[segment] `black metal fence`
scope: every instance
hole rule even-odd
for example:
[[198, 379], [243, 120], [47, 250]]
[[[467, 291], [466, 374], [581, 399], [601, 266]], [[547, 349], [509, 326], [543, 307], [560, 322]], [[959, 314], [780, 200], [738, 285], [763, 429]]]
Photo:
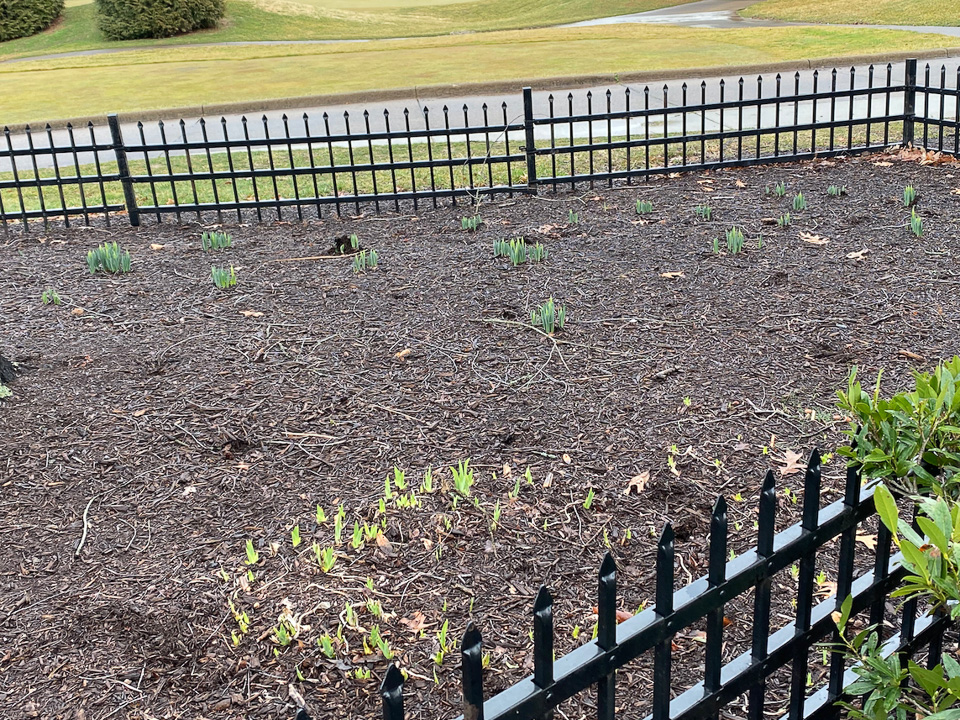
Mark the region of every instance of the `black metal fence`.
[[629, 89], [536, 97], [525, 88], [519, 107], [441, 108], [439, 113], [425, 107], [397, 112], [324, 114], [320, 117], [240, 118], [121, 126], [117, 117], [81, 128], [5, 130], [0, 149], [0, 225], [34, 221], [109, 222], [124, 212], [133, 226], [145, 218], [252, 219], [303, 219], [371, 207], [376, 212], [448, 199], [475, 205], [483, 195], [529, 193], [587, 183], [630, 182], [653, 174], [806, 159], [912, 143], [952, 152], [960, 151], [960, 70], [950, 78], [944, 65], [937, 74], [928, 64], [918, 80], [916, 59], [903, 64], [810, 74], [701, 83], [695, 87]]
[[[488, 700], [484, 696], [482, 635], [471, 622], [461, 642], [463, 710], [462, 720], [545, 720], [562, 702], [594, 688], [597, 720], [612, 720], [616, 715], [616, 673], [647, 653], [653, 653], [652, 713], [647, 720], [689, 720], [719, 717], [722, 709], [746, 693], [746, 718], [757, 720], [772, 714], [767, 707], [767, 680], [784, 668], [789, 668], [789, 696], [781, 705], [783, 717], [793, 720], [837, 717], [839, 713], [835, 703], [855, 677], [840, 652], [830, 652], [825, 684], [811, 688], [809, 655], [817, 643], [837, 641], [834, 614], [848, 595], [853, 597], [853, 614], [863, 613], [885, 633], [884, 620], [890, 621], [889, 595], [903, 577], [899, 553], [891, 557], [891, 533], [880, 523], [869, 561], [857, 563], [858, 530], [875, 512], [872, 487], [863, 489], [858, 469], [847, 469], [843, 498], [821, 509], [821, 458], [814, 450], [806, 467], [801, 522], [776, 534], [777, 497], [773, 473], [768, 471], [760, 493], [756, 547], [728, 561], [728, 511], [724, 497], [718, 497], [711, 516], [707, 575], [675, 592], [675, 532], [667, 523], [657, 546], [655, 606], [617, 624], [617, 574], [613, 556], [606, 555], [599, 570], [596, 638], [555, 661], [551, 592], [541, 587], [533, 608], [534, 674]], [[950, 625], [947, 615], [918, 613], [917, 601], [908, 601], [900, 611], [899, 630], [884, 638], [886, 651], [910, 656], [926, 650], [929, 668], [939, 663], [944, 633]], [[673, 646], [674, 637], [705, 622], [706, 629], [701, 682], [675, 695]], [[752, 635], [749, 649], [724, 664], [725, 607], [738, 597], [752, 595]], [[771, 585], [775, 577], [797, 564], [795, 617], [771, 634]], [[835, 593], [817, 603], [815, 591], [817, 553], [839, 537]], [[403, 673], [393, 664], [380, 685], [384, 720], [404, 720]], [[301, 710], [297, 720], [309, 720], [308, 710]], [[744, 716], [737, 707], [732, 716]]]

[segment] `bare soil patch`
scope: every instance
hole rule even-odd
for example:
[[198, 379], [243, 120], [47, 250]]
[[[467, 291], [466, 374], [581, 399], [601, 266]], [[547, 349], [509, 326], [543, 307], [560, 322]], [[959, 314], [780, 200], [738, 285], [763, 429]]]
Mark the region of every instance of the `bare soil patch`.
[[[782, 526], [797, 519], [802, 473], [789, 471], [790, 453], [835, 449], [846, 424], [832, 408], [852, 364], [870, 378], [882, 367], [888, 391], [907, 385], [911, 370], [957, 352], [960, 181], [952, 164], [923, 166], [892, 155], [671, 177], [635, 186], [490, 202], [480, 208], [484, 223], [475, 234], [460, 230], [461, 206], [406, 215], [230, 227], [232, 249], [203, 254], [197, 226], [56, 230], [0, 239], [0, 351], [20, 366], [0, 410], [0, 718], [288, 718], [295, 710], [288, 686], [302, 693], [315, 717], [378, 717], [377, 684], [388, 664], [379, 651], [364, 652], [374, 623], [408, 673], [407, 709], [411, 718], [453, 717], [459, 711], [458, 651], [436, 662], [441, 626], [456, 640], [472, 617], [490, 654], [485, 686], [495, 693], [531, 671], [529, 613], [539, 584], [549, 584], [556, 599], [558, 656], [591, 637], [597, 568], [608, 546], [618, 559], [621, 608], [629, 613], [652, 601], [654, 540], [667, 519], [678, 532], [678, 584], [704, 574], [709, 511], [718, 493], [731, 500], [731, 547], [738, 552], [753, 545], [756, 499], [764, 471], [777, 467]], [[86, 273], [85, 251], [113, 239], [132, 252], [134, 272], [116, 277]], [[649, 705], [649, 661], [621, 673], [617, 688], [624, 717], [642, 717]], [[493, 240], [518, 236], [547, 245], [547, 262], [516, 267], [492, 256]], [[355, 275], [349, 258], [295, 259], [327, 255], [336, 237], [352, 233], [380, 255], [378, 268]], [[551, 338], [529, 327], [530, 311], [551, 296], [568, 308], [568, 327]], [[676, 690], [700, 679], [701, 647], [694, 636], [677, 638]], [[395, 467], [402, 469], [419, 507], [377, 507]], [[742, 651], [750, 630], [749, 603], [731, 606], [728, 655]], [[901, 197], [905, 184], [916, 186], [925, 233], [913, 237]], [[468, 457], [476, 475], [470, 498], [457, 498], [449, 468]], [[776, 586], [775, 628], [790, 620], [794, 580], [787, 574]], [[711, 241], [736, 224], [745, 230], [745, 252], [716, 254]], [[239, 286], [223, 293], [210, 282], [210, 265], [235, 265]], [[844, 464], [835, 456], [827, 461], [825, 503], [838, 497]], [[323, 573], [311, 546], [335, 548], [336, 564]], [[284, 618], [299, 633], [288, 647], [277, 642], [275, 629]], [[354, 522], [383, 532], [351, 548]], [[340, 546], [334, 543], [334, 515], [342, 504], [346, 526]], [[343, 626], [332, 660], [317, 644]], [[55, 288], [64, 304], [41, 305], [40, 292]], [[789, 193], [782, 199], [763, 192], [782, 179]], [[802, 189], [809, 209], [795, 213], [790, 200]], [[694, 206], [710, 203], [712, 221], [697, 221]], [[433, 467], [434, 492], [420, 490], [427, 467]], [[260, 555], [254, 567], [246, 564], [247, 539]], [[654, 212], [637, 215], [636, 199], [651, 200]], [[844, 197], [827, 196], [832, 184], [850, 188]], [[827, 573], [834, 563], [829, 547], [820, 558]], [[582, 717], [586, 706], [570, 705], [566, 717]], [[789, 211], [790, 228], [768, 223]], [[295, 524], [303, 544], [291, 546]]]

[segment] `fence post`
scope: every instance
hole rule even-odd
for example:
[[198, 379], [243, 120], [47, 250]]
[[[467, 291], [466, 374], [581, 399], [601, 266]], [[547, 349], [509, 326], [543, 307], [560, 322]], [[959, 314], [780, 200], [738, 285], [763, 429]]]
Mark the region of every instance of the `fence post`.
[[140, 218], [132, 179], [130, 173], [118, 118], [117, 113], [110, 113], [107, 118], [112, 138], [112, 142], [117, 162], [118, 172], [123, 189], [128, 216], [131, 226], [140, 226]]
[[904, 146], [911, 145], [914, 141], [914, 123], [916, 107], [917, 67], [917, 58], [906, 59], [905, 72], [904, 109], [903, 130], [903, 139], [902, 143]]
[[533, 114], [532, 87], [523, 87], [524, 120], [525, 142], [524, 149], [526, 157], [527, 175], [527, 186], [536, 193], [537, 187], [537, 176], [534, 131]]

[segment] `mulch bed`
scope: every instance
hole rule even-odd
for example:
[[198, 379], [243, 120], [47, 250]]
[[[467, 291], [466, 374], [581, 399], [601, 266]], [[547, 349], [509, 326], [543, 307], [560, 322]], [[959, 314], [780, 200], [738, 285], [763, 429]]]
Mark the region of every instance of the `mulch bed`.
[[[490, 656], [485, 688], [494, 693], [531, 673], [530, 610], [541, 583], [554, 591], [558, 657], [591, 637], [598, 565], [608, 547], [618, 561], [621, 608], [630, 613], [653, 600], [653, 547], [666, 520], [677, 530], [678, 585], [705, 574], [709, 512], [718, 493], [731, 500], [731, 549], [739, 552], [754, 545], [756, 502], [763, 473], [775, 467], [779, 488], [803, 489], [794, 453], [832, 452], [844, 439], [834, 397], [855, 364], [868, 382], [883, 368], [885, 392], [907, 386], [912, 372], [958, 352], [960, 179], [953, 163], [924, 166], [909, 153], [687, 175], [635, 185], [485, 202], [476, 234], [460, 229], [463, 206], [405, 215], [229, 227], [234, 247], [211, 255], [200, 251], [198, 225], [32, 231], [0, 237], [0, 352], [18, 364], [11, 397], [0, 406], [0, 716], [56, 718], [290, 718], [299, 692], [315, 717], [378, 717], [377, 687], [388, 661], [362, 646], [374, 623], [409, 675], [405, 699], [409, 718], [450, 718], [459, 713], [459, 651], [451, 646], [439, 665], [437, 632], [447, 622], [450, 643], [474, 619]], [[377, 526], [384, 481], [397, 466], [417, 493], [420, 507], [389, 507], [381, 536], [351, 548], [354, 522]], [[649, 709], [650, 661], [645, 658], [619, 674], [618, 691], [624, 717], [640, 717]], [[121, 276], [89, 275], [85, 251], [113, 239], [132, 252], [134, 272]], [[521, 235], [550, 249], [547, 262], [516, 267], [492, 256], [493, 240]], [[702, 647], [694, 633], [676, 640], [675, 691], [701, 680]], [[351, 233], [380, 256], [378, 268], [355, 275], [349, 258], [327, 257], [336, 237]], [[568, 308], [568, 326], [551, 338], [529, 327], [530, 311], [551, 296]], [[745, 649], [750, 630], [750, 598], [730, 607], [728, 658]], [[312, 546], [334, 547], [334, 514], [343, 505], [346, 529], [331, 572], [321, 571]], [[910, 235], [901, 191], [910, 182], [918, 189], [924, 237]], [[471, 498], [456, 501], [450, 467], [468, 458], [476, 476]], [[715, 254], [711, 240], [735, 224], [745, 229], [745, 252]], [[822, 505], [841, 496], [843, 461], [835, 454], [826, 465]], [[793, 578], [776, 583], [775, 628], [790, 620]], [[210, 265], [235, 265], [240, 284], [225, 293], [211, 283]], [[779, 526], [796, 521], [800, 506], [780, 492]], [[273, 629], [284, 619], [299, 633], [288, 647], [278, 643]], [[317, 639], [342, 627], [332, 660], [324, 656]], [[593, 698], [563, 708], [567, 718], [584, 716]], [[56, 288], [63, 304], [40, 304], [43, 289]], [[693, 208], [709, 202], [713, 221], [697, 221]], [[788, 187], [784, 199], [763, 192], [781, 179]], [[790, 209], [796, 189], [807, 196], [808, 210]], [[434, 492], [419, 491], [427, 467], [433, 468]], [[637, 198], [653, 201], [653, 213], [637, 215]], [[836, 561], [830, 547], [819, 558], [827, 573]], [[847, 185], [847, 196], [828, 197], [830, 184]], [[771, 713], [784, 695], [773, 683]], [[769, 224], [787, 211], [793, 226]], [[247, 565], [247, 539], [260, 557]], [[303, 544], [291, 546], [296, 524]]]

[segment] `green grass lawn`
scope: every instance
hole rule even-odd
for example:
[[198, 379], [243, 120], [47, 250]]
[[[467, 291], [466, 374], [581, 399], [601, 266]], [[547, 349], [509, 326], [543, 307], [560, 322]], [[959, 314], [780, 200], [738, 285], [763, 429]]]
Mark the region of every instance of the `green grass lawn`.
[[68, 2], [61, 22], [49, 31], [27, 38], [0, 43], [0, 60], [31, 55], [99, 49], [243, 41], [281, 40], [327, 40], [367, 38], [415, 37], [465, 32], [539, 27], [659, 8], [692, 0], [480, 0], [452, 3], [441, 0], [391, 0], [391, 6], [381, 7], [379, 0], [367, 0], [357, 3], [338, 0], [228, 0], [226, 16], [219, 29], [159, 40], [107, 41], [97, 30], [95, 5], [91, 2]]
[[[1, 124], [44, 121], [117, 112], [123, 112], [391, 88], [606, 73], [614, 84], [618, 74], [642, 70], [762, 63], [807, 58], [943, 47], [944, 37], [903, 32], [837, 28], [788, 28], [725, 30], [689, 29], [665, 26], [611, 25], [596, 27], [503, 32], [352, 44], [179, 48], [160, 51], [138, 50], [116, 54], [0, 64], [0, 97], [4, 97]], [[37, 92], [37, 88], [70, 88], [70, 92]]]
[[776, 19], [801, 22], [875, 24], [960, 26], [960, 6], [956, 0], [874, 0], [864, 3], [851, 3], [847, 0], [764, 0], [741, 11], [742, 15], [750, 17]]

